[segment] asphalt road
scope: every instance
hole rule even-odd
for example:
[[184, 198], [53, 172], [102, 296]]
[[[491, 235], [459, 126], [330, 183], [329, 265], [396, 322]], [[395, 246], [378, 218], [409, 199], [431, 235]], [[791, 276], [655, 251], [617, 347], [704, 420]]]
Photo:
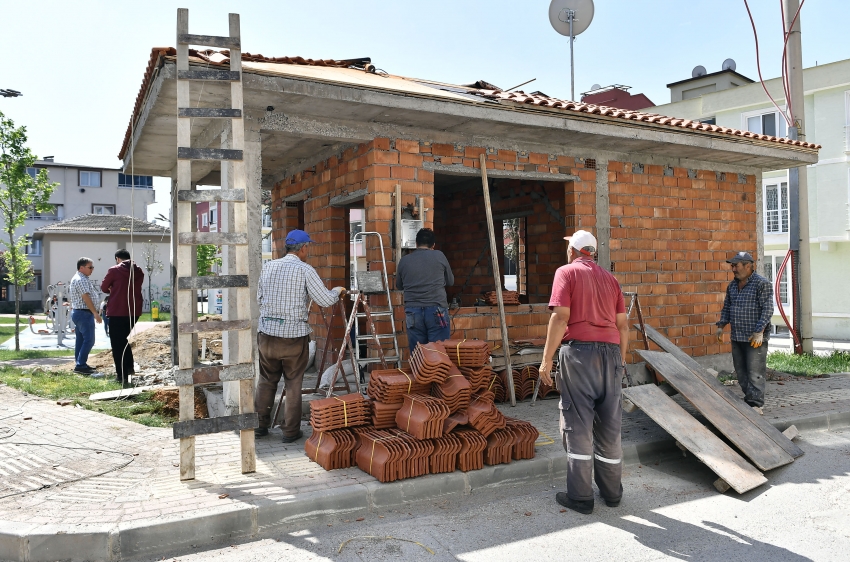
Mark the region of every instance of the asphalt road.
[[[362, 521], [333, 519], [281, 530], [262, 538], [219, 548], [180, 553], [164, 559], [185, 562], [217, 560], [230, 562], [331, 560], [348, 561], [418, 560], [479, 562], [555, 560], [655, 561], [660, 560], [713, 561], [850, 561], [850, 430], [834, 432], [819, 432], [802, 435], [797, 441], [807, 454], [790, 465], [768, 473], [769, 483], [744, 495], [718, 493], [710, 486], [716, 476], [692, 457], [649, 465], [627, 467], [624, 476], [624, 498], [619, 508], [607, 508], [598, 496], [594, 513], [588, 517], [571, 511], [563, 512], [553, 499], [556, 489], [543, 486], [509, 487], [440, 502], [411, 504], [405, 508], [366, 514]], [[365, 536], [394, 537], [378, 539], [356, 538]]]

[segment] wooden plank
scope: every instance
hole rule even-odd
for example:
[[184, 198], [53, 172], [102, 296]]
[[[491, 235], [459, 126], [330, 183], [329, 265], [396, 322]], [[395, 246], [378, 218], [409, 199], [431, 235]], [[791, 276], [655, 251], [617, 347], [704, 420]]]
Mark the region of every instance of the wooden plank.
[[233, 320], [231, 321], [213, 321], [186, 323], [179, 324], [179, 332], [184, 334], [218, 331], [241, 330], [251, 329], [251, 320]]
[[202, 35], [185, 33], [179, 33], [177, 39], [179, 45], [190, 45], [214, 47], [228, 49], [241, 49], [241, 43], [240, 38]]
[[739, 493], [743, 493], [766, 483], [768, 479], [730, 447], [694, 418], [683, 408], [654, 385], [649, 384], [623, 389], [623, 396], [635, 404], [702, 462]]
[[[255, 434], [253, 430], [247, 429], [243, 429], [240, 433], [241, 457], [242, 473], [251, 473], [256, 471], [256, 463]], [[258, 416], [254, 411], [254, 398], [253, 394], [254, 386], [254, 379], [250, 380], [241, 380], [239, 384], [240, 391], [239, 410], [242, 415], [247, 415]]]
[[250, 379], [254, 378], [253, 362], [244, 364], [230, 365], [218, 365], [214, 366], [199, 364], [191, 369], [180, 369], [175, 374], [175, 382], [179, 385], [190, 385], [203, 384]]
[[178, 117], [185, 118], [242, 118], [242, 109], [222, 108], [205, 108], [198, 107], [194, 108], [190, 107], [186, 107], [182, 108], [178, 108]]
[[746, 419], [734, 408], [673, 356], [664, 352], [637, 350], [639, 355], [662, 374], [670, 385], [676, 389], [746, 456], [760, 469], [764, 471], [773, 469], [793, 462], [793, 457], [786, 452]]
[[178, 191], [177, 196], [177, 201], [182, 202], [245, 202], [245, 189], [203, 189], [205, 190], [183, 191]]
[[[244, 232], [178, 232], [178, 245], [195, 245], [210, 244], [218, 246], [223, 245], [248, 245], [248, 235]], [[187, 272], [188, 268], [182, 270]]]
[[[193, 480], [195, 477], [195, 440], [194, 435], [180, 439], [180, 480]], [[180, 422], [186, 422], [194, 419], [194, 386], [178, 386], [179, 408], [179, 418]]]
[[224, 70], [179, 70], [177, 78], [180, 80], [213, 81], [237, 81], [241, 80], [241, 73]]
[[[488, 230], [493, 273], [498, 305], [503, 349], [509, 351], [504, 354], [507, 383], [511, 405], [516, 406], [515, 388], [514, 389], [509, 341], [503, 298], [499, 259], [497, 251], [489, 189], [487, 174], [487, 155], [483, 152], [480, 156], [480, 163], [486, 219]], [[503, 234], [500, 228], [500, 237]]]
[[650, 340], [677, 359], [681, 363], [689, 369], [741, 414], [790, 455], [796, 459], [805, 453], [801, 448], [787, 438], [777, 429], [738, 397], [730, 388], [726, 387], [693, 359], [651, 326], [645, 324], [646, 333]]
[[256, 413], [248, 413], [214, 418], [183, 421], [178, 421], [173, 424], [173, 438], [180, 439], [201, 435], [238, 430], [252, 430], [258, 427], [258, 417]]
[[102, 392], [93, 394], [89, 396], [89, 400], [94, 401], [118, 399], [119, 398], [126, 398], [132, 396], [138, 395], [146, 391], [153, 391], [153, 389], [149, 387], [136, 387], [136, 388]]
[[243, 160], [243, 150], [208, 148], [192, 148], [184, 146], [178, 146], [178, 159], [187, 160], [230, 160], [239, 161]]
[[249, 286], [248, 275], [219, 275], [215, 276], [214, 275], [199, 277], [178, 277], [178, 290], [194, 290], [217, 289], [247, 287]]

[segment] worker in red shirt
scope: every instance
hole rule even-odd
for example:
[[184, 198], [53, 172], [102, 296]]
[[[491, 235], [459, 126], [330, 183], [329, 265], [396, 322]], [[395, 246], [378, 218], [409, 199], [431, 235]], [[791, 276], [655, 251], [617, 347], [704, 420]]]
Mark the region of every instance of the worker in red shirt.
[[622, 497], [621, 396], [625, 365], [624, 358], [628, 348], [628, 326], [623, 295], [618, 281], [608, 272], [596, 264], [593, 257], [597, 250], [597, 239], [587, 231], [581, 230], [564, 239], [569, 241], [567, 258], [568, 264], [559, 268], [555, 274], [549, 305], [551, 313], [543, 358], [539, 369], [542, 382], [551, 385], [552, 360], [556, 349], [560, 346], [556, 388], [560, 391], [560, 426], [563, 445], [568, 457], [567, 491], [556, 493], [556, 500], [560, 505], [584, 514], [591, 514], [595, 505], [591, 479], [593, 473], [601, 495], [607, 506], [618, 507]]

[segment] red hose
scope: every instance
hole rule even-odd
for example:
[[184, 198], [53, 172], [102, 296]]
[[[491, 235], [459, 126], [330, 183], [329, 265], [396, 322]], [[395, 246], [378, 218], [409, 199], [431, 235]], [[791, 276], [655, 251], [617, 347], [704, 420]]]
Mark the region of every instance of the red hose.
[[796, 332], [789, 322], [783, 308], [780, 296], [780, 285], [782, 277], [788, 261], [793, 254], [793, 250], [789, 250], [777, 272], [775, 277], [774, 294], [776, 297], [776, 302], [781, 316], [792, 335], [794, 341], [795, 353], [799, 354], [802, 353], [802, 347], [800, 341]]

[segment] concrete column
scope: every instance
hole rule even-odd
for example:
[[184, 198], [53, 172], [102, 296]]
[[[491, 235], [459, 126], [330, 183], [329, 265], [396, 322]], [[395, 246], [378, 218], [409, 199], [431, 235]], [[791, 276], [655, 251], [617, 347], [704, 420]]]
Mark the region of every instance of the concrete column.
[[[239, 413], [239, 381], [222, 382], [223, 390], [223, 398], [226, 415], [235, 415]], [[222, 337], [223, 360], [224, 364], [232, 364], [238, 361], [238, 333], [223, 332]], [[235, 291], [224, 289], [222, 293], [222, 321], [239, 319], [238, 305]], [[244, 248], [232, 246], [222, 246], [222, 275], [235, 274], [236, 253]], [[233, 209], [233, 203], [222, 203], [219, 221], [219, 228], [221, 232], [233, 232], [235, 225]], [[229, 161], [222, 161], [220, 189], [231, 189], [234, 184], [234, 168]], [[221, 147], [225, 149], [232, 148], [231, 141], [231, 124], [228, 120], [221, 135]]]
[[756, 222], [757, 254], [756, 253], [757, 265], [756, 270], [758, 274], [764, 276], [764, 227], [762, 177], [761, 169], [754, 171], [756, 180], [755, 187]]
[[611, 266], [610, 241], [610, 234], [611, 230], [610, 223], [609, 197], [608, 180], [608, 161], [604, 159], [597, 159], [596, 164], [596, 234], [599, 245], [597, 259], [598, 264], [603, 268], [609, 271]]

